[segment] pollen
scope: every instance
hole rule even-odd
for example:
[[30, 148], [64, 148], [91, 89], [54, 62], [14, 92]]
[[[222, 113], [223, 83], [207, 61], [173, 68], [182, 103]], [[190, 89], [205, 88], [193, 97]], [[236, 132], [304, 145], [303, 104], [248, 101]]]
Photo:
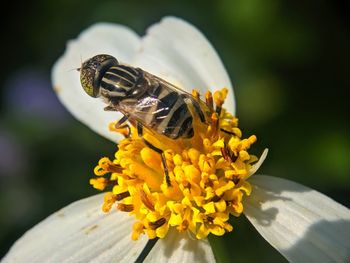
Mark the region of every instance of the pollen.
[[[165, 237], [171, 227], [180, 232], [189, 231], [193, 237], [200, 239], [206, 238], [210, 234], [221, 236], [233, 230], [231, 217], [239, 217], [244, 210], [243, 197], [251, 195], [252, 187], [246, 180], [257, 168], [253, 166], [259, 161], [257, 157], [249, 153], [251, 145], [257, 141], [255, 134], [244, 139], [238, 125], [238, 119], [228, 112], [222, 107], [229, 90], [225, 88], [214, 93], [208, 92], [204, 94], [206, 106], [211, 112], [203, 124], [199, 118], [194, 118], [194, 134], [192, 138], [173, 140], [145, 129], [143, 136], [146, 140], [163, 152], [162, 154], [147, 146], [142, 138], [137, 135], [136, 127], [124, 128], [115, 128], [115, 123], [111, 123], [109, 127], [111, 131], [120, 133], [126, 137], [119, 144], [113, 160], [103, 157], [93, 171], [97, 177], [90, 179], [90, 184], [96, 189], [106, 191], [102, 211], [107, 212], [114, 208], [135, 218], [135, 223], [130, 231], [132, 240], [136, 240], [142, 235], [146, 234], [150, 239]], [[199, 92], [194, 90], [192, 94], [195, 99], [199, 99]], [[167, 168], [168, 180], [165, 175]]]

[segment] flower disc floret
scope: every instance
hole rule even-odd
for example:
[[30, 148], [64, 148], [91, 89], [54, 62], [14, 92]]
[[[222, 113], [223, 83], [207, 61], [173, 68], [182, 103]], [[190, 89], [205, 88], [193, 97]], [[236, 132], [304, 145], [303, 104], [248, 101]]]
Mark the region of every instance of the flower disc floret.
[[[170, 185], [166, 182], [163, 164], [160, 154], [146, 146], [143, 139], [138, 136], [135, 126], [131, 126], [129, 132], [115, 128], [114, 122], [110, 126], [111, 130], [127, 136], [131, 132], [131, 136], [124, 139], [119, 143], [114, 159], [102, 158], [94, 170], [96, 177], [90, 180], [91, 185], [98, 190], [110, 189], [106, 194], [103, 206], [103, 211], [108, 212], [114, 205], [121, 211], [127, 212], [136, 219], [132, 229], [132, 239], [137, 240], [141, 234], [147, 234], [150, 239], [158, 237], [163, 238], [171, 227], [175, 228], [180, 232], [188, 231], [198, 239], [206, 238], [210, 233], [219, 236], [233, 230], [233, 226], [229, 222], [230, 215], [239, 216], [244, 210], [242, 202], [244, 195], [250, 195], [252, 188], [246, 180], [250, 175], [251, 165], [259, 159], [247, 151], [256, 140], [255, 134], [243, 140], [241, 131], [238, 127], [238, 119], [233, 116], [222, 107], [228, 90], [224, 88], [213, 95], [209, 92], [205, 93], [206, 105], [210, 111], [210, 115], [204, 124], [194, 117], [194, 136], [189, 139], [181, 139], [173, 140], [145, 129], [144, 138], [153, 145], [162, 150], [169, 173]], [[193, 97], [199, 98], [198, 91], [193, 91]]]

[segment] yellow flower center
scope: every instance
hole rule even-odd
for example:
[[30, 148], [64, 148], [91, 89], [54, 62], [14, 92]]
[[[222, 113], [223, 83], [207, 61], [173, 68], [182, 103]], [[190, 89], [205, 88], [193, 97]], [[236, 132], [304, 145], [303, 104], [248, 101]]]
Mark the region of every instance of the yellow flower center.
[[[227, 89], [223, 89], [214, 93], [214, 97], [209, 91], [205, 95], [207, 106], [212, 109], [212, 115], [205, 125], [199, 121], [194, 121], [194, 136], [189, 139], [180, 139], [174, 140], [144, 129], [143, 137], [157, 148], [163, 150], [169, 174], [170, 186], [166, 181], [161, 155], [155, 151], [147, 147], [142, 139], [138, 135], [135, 127], [131, 126], [131, 136], [122, 140], [119, 144], [113, 160], [106, 158], [101, 158], [94, 171], [96, 177], [89, 182], [98, 190], [110, 189], [105, 196], [103, 207], [103, 212], [108, 212], [114, 205], [121, 211], [127, 212], [136, 218], [132, 231], [132, 239], [137, 240], [141, 234], [147, 234], [150, 239], [158, 237], [163, 238], [167, 233], [170, 227], [175, 227], [179, 232], [190, 231], [198, 240], [207, 237], [210, 233], [220, 236], [233, 230], [232, 225], [228, 222], [230, 215], [239, 216], [243, 211], [242, 199], [244, 194], [251, 195], [251, 185], [245, 180], [251, 175], [252, 165], [258, 158], [248, 153], [248, 149], [256, 140], [255, 134], [242, 140], [242, 134], [238, 126], [238, 120], [221, 107], [227, 95]], [[126, 128], [115, 129], [115, 123], [111, 123], [110, 129], [126, 136], [130, 133]], [[194, 91], [192, 96], [199, 97], [198, 92]], [[214, 111], [213, 100], [215, 105]]]

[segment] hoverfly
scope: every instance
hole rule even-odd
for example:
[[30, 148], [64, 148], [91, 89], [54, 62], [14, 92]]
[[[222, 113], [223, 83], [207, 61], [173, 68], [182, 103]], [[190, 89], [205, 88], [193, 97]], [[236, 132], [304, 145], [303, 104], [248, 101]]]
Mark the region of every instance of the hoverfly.
[[[191, 105], [203, 124], [210, 114], [210, 109], [205, 103], [164, 80], [141, 69], [119, 63], [117, 59], [109, 55], [101, 54], [93, 57], [83, 62], [80, 71], [80, 78], [81, 84], [86, 93], [94, 98], [101, 97], [108, 105], [104, 110], [112, 110], [120, 112], [125, 116], [118, 121], [117, 126], [123, 125], [127, 120], [137, 123], [137, 130], [140, 137], [142, 136], [142, 127], [145, 127], [152, 131], [172, 139], [184, 139], [193, 137], [194, 133], [193, 127], [194, 117], [192, 112], [189, 107]], [[161, 154], [167, 182], [170, 185], [165, 159], [163, 155], [163, 151], [157, 148], [144, 139], [146, 145]]]

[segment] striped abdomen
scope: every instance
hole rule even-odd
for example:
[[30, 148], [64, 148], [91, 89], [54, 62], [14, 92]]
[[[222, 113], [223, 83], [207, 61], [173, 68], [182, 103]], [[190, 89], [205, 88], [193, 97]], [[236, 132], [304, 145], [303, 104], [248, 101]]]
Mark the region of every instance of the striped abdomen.
[[150, 115], [145, 119], [145, 126], [152, 127], [159, 133], [173, 139], [182, 138], [191, 138], [193, 135], [193, 125], [192, 127], [193, 118], [183, 97], [180, 93], [169, 89], [161, 85], [159, 85], [155, 90], [152, 95], [156, 97], [158, 102], [154, 105], [153, 105], [149, 111]]

